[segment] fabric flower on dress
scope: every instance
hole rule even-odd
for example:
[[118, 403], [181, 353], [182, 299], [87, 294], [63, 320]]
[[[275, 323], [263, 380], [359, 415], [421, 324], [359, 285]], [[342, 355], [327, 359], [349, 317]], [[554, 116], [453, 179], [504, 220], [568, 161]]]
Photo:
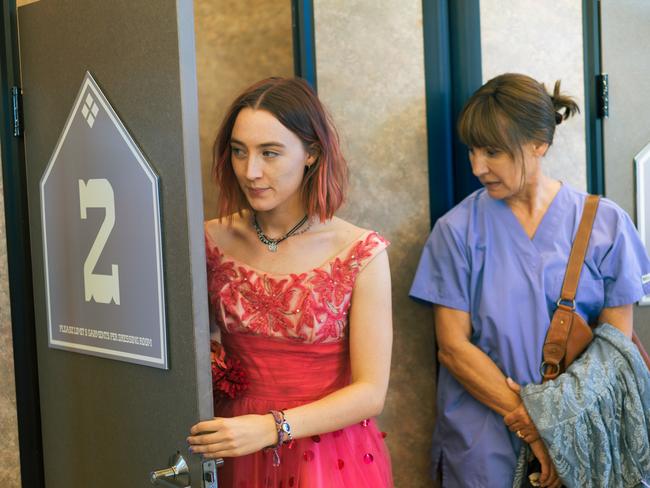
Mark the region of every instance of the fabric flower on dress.
[[241, 366], [239, 360], [226, 357], [225, 350], [219, 342], [211, 340], [211, 365], [213, 392], [215, 402], [219, 399], [224, 397], [235, 398], [249, 387], [245, 372]]

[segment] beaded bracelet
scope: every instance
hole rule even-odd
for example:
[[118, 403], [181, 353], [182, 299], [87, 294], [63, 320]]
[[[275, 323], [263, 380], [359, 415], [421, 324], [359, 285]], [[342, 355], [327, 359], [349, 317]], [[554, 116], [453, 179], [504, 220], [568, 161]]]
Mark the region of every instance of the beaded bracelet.
[[273, 466], [276, 467], [280, 465], [280, 458], [279, 451], [281, 446], [285, 443], [291, 442], [293, 439], [290, 426], [285, 417], [284, 411], [271, 410], [269, 413], [273, 416], [276, 426], [278, 434], [278, 440], [276, 444], [266, 448], [273, 451]]

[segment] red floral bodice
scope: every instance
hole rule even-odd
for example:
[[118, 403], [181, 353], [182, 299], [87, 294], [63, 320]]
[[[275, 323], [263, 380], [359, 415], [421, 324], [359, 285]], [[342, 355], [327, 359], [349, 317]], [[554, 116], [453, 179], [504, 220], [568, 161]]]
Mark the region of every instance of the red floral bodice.
[[219, 327], [225, 331], [283, 338], [306, 343], [325, 343], [341, 341], [346, 335], [352, 294], [357, 275], [379, 252], [388, 246], [388, 242], [374, 231], [368, 231], [322, 266], [302, 273], [285, 275], [263, 272], [224, 255], [206, 234], [206, 247], [208, 287], [211, 308]]

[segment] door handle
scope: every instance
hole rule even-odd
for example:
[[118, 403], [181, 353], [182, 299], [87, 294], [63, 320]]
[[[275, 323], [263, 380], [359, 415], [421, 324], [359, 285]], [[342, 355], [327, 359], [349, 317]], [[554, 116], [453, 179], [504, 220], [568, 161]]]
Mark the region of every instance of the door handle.
[[[171, 458], [170, 467], [151, 472], [150, 479], [152, 484], [156, 486], [170, 488], [190, 488], [190, 475], [188, 466], [185, 460], [181, 454], [178, 452]], [[223, 466], [224, 460], [220, 458], [215, 460], [207, 460], [202, 463], [203, 478], [201, 487], [205, 488], [218, 488], [217, 476], [216, 472], [219, 467]]]
[[180, 486], [185, 487], [189, 485], [189, 469], [185, 460], [181, 454], [178, 453], [173, 456], [170, 467], [154, 471], [151, 473], [150, 478], [152, 484], [160, 486]]

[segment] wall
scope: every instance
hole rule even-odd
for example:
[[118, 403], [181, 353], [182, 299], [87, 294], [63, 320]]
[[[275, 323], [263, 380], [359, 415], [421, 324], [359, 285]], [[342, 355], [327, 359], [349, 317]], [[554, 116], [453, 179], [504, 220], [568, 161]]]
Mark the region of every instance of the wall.
[[2, 178], [2, 171], [0, 171], [0, 372], [3, 372], [0, 376], [0, 486], [4, 488], [17, 488], [21, 487], [20, 474], [19, 447], [17, 426], [13, 352], [7, 258], [5, 218], [3, 185]]
[[217, 193], [210, 177], [212, 162], [212, 146], [222, 118], [229, 105], [238, 94], [249, 85], [261, 79], [272, 76], [292, 77], [293, 71], [291, 0], [194, 0], [198, 94], [199, 102], [199, 119], [205, 219], [215, 218]]
[[[527, 74], [545, 84], [548, 90], [552, 90], [555, 80], [562, 79], [562, 91], [574, 96], [580, 108], [584, 109], [582, 2], [574, 0], [480, 0], [482, 62], [484, 82], [503, 72], [518, 72]], [[580, 116], [572, 118], [558, 126], [553, 145], [547, 154], [545, 162], [547, 174], [563, 181], [579, 189], [586, 190], [585, 116], [583, 112]]]
[[435, 376], [432, 317], [430, 309], [409, 300], [408, 291], [421, 250], [429, 231], [427, 155], [421, 1], [410, 2], [347, 0], [319, 0], [315, 5], [316, 60], [319, 95], [331, 112], [343, 139], [343, 148], [351, 169], [351, 188], [349, 201], [341, 216], [359, 225], [378, 230], [392, 242], [389, 251], [393, 281], [394, 341], [391, 380], [385, 409], [379, 420], [381, 428], [388, 432], [387, 442], [391, 452], [396, 486], [410, 488], [431, 486], [429, 475], [430, 439], [433, 425]]

